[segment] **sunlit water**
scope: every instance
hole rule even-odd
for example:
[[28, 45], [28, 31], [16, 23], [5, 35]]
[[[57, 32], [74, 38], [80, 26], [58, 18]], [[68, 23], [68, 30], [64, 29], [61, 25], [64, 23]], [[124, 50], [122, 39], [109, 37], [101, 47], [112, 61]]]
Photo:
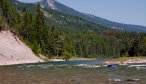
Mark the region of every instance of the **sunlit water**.
[[76, 61], [58, 62], [51, 62], [47, 63], [31, 64], [20, 65], [10, 66], [1, 66], [0, 69], [0, 84], [146, 84], [146, 64], [134, 65], [135, 64], [129, 65], [117, 65], [117, 67], [115, 68], [109, 68], [105, 65], [100, 65], [101, 61], [97, 60], [89, 60], [91, 61], [86, 60], [84, 61]]

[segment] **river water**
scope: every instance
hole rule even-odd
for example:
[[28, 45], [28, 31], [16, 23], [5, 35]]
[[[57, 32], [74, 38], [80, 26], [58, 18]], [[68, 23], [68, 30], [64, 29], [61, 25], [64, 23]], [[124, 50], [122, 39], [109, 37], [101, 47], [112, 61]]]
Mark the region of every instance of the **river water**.
[[107, 65], [100, 65], [101, 61], [97, 60], [86, 60], [82, 61], [78, 60], [80, 61], [75, 61], [57, 62], [49, 62], [45, 63], [29, 64], [18, 65], [8, 66], [1, 66], [0, 69], [0, 84], [146, 84], [146, 64], [134, 64], [122, 65], [118, 65], [114, 68], [108, 68]]

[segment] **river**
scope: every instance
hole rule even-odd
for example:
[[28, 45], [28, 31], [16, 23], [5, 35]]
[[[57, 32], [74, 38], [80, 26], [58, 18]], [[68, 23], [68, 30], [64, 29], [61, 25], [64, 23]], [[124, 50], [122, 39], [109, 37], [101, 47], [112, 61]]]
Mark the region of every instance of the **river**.
[[101, 61], [97, 60], [83, 60], [85, 61], [77, 60], [79, 61], [74, 61], [56, 62], [49, 62], [45, 63], [29, 64], [16, 65], [6, 66], [1, 66], [0, 69], [0, 84], [146, 84], [146, 64], [136, 64], [120, 65], [116, 65], [116, 67], [114, 68], [108, 68], [107, 65], [100, 65]]

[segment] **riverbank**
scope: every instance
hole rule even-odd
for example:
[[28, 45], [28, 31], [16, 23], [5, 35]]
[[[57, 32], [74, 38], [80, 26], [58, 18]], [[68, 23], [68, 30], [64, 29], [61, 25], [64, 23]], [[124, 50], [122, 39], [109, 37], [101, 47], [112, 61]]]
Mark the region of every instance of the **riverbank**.
[[[41, 54], [39, 54], [39, 57], [45, 61], [47, 62], [51, 62], [54, 61], [54, 62], [61, 61], [67, 61], [65, 60], [61, 57], [54, 57], [50, 59], [47, 57]], [[74, 57], [69, 58], [71, 59], [67, 59], [68, 61], [77, 60], [97, 60], [97, 58], [86, 58]]]
[[119, 58], [116, 58], [109, 61], [106, 61], [105, 64], [139, 64], [146, 63], [146, 57], [123, 57]]
[[77, 57], [73, 57], [70, 59], [68, 60], [97, 60], [97, 58], [81, 58]]

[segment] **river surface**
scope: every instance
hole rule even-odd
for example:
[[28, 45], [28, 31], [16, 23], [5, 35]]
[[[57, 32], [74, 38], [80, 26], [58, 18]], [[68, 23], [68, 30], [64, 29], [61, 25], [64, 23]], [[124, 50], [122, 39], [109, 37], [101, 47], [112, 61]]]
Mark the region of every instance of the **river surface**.
[[146, 64], [136, 64], [120, 65], [116, 65], [116, 67], [114, 68], [108, 68], [107, 65], [100, 65], [101, 61], [97, 60], [86, 60], [82, 61], [78, 60], [80, 61], [75, 61], [57, 62], [52, 62], [33, 64], [14, 65], [12, 66], [1, 66], [0, 69], [0, 84], [146, 84]]

